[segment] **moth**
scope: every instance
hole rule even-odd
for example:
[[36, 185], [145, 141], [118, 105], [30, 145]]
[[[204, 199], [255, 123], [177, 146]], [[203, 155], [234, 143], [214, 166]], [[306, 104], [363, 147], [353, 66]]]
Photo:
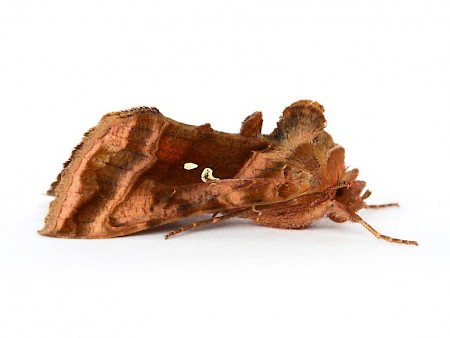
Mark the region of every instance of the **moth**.
[[76, 148], [47, 194], [56, 196], [50, 205], [44, 228], [39, 233], [43, 235], [70, 238], [107, 238], [128, 235], [196, 215], [213, 214], [210, 218], [182, 227], [167, 234], [166, 238], [208, 223], [216, 223], [233, 217], [246, 218], [264, 226], [288, 229], [303, 229], [314, 221], [327, 217], [336, 222], [357, 222], [378, 238], [391, 242], [417, 245], [416, 241], [398, 239], [380, 234], [357, 214], [359, 209], [393, 206], [397, 204], [369, 205], [364, 201], [370, 196], [363, 180], [358, 180], [358, 169], [347, 169], [344, 163], [344, 148], [338, 145], [325, 130], [324, 106], [309, 100], [301, 100], [285, 108], [275, 129], [268, 135], [261, 134], [262, 112], [255, 112], [244, 120], [239, 134], [231, 134], [213, 130], [209, 124], [194, 126], [178, 122], [164, 116], [155, 108], [142, 107], [106, 114], [97, 126], [86, 132], [82, 141]]

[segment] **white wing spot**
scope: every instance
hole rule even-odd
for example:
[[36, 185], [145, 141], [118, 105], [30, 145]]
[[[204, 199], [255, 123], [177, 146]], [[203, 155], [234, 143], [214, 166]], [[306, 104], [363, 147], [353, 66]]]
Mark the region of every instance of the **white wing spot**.
[[203, 182], [214, 181], [220, 180], [220, 179], [213, 176], [213, 170], [210, 168], [206, 168], [202, 171], [201, 175], [201, 179]]
[[192, 170], [197, 168], [198, 166], [198, 164], [190, 162], [186, 162], [188, 163], [184, 163], [184, 169], [187, 170]]

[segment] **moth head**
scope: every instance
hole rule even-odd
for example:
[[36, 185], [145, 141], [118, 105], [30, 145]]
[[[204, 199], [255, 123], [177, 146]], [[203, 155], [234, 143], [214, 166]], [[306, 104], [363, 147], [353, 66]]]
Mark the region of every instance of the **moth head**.
[[[334, 199], [347, 207], [348, 211], [353, 213], [363, 208], [364, 208], [365, 204], [364, 200], [370, 196], [371, 192], [368, 190], [364, 191], [366, 184], [365, 182], [360, 180], [356, 180], [356, 176], [353, 172], [352, 175], [349, 175], [350, 179], [347, 181], [343, 181], [343, 186], [336, 190], [335, 194]], [[348, 174], [349, 172], [345, 173]]]

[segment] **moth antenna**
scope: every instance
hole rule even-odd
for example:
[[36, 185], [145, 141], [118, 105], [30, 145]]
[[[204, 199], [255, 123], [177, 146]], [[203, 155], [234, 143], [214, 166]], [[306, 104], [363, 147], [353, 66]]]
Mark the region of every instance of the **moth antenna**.
[[181, 227], [168, 233], [165, 235], [165, 239], [167, 239], [176, 235], [183, 232], [188, 231], [203, 225], [212, 223], [213, 224], [217, 223], [230, 218], [237, 217], [238, 215], [243, 213], [247, 211], [247, 209], [243, 210], [242, 210], [235, 212], [233, 212], [219, 217], [215, 217], [219, 213], [214, 213], [212, 217], [208, 219], [202, 221], [196, 222], [194, 222], [186, 226]]
[[402, 244], [414, 245], [418, 246], [418, 242], [410, 240], [406, 240], [395, 238], [381, 234], [371, 226], [358, 215], [357, 214], [353, 214], [352, 216], [352, 220], [361, 224], [362, 225], [376, 237], [379, 239], [382, 239], [386, 241], [391, 242]]

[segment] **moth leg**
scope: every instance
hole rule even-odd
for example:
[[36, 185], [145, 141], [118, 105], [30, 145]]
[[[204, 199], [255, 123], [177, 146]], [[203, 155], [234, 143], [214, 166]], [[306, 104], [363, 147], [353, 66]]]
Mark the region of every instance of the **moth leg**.
[[[399, 207], [399, 204], [397, 203], [393, 203], [381, 204], [375, 205], [367, 204], [363, 202], [362, 207], [362, 208], [371, 209], [376, 209], [388, 207]], [[360, 197], [361, 201], [366, 199], [371, 195], [371, 191], [368, 190], [364, 192], [364, 194]]]
[[376, 209], [388, 207], [399, 207], [399, 204], [397, 203], [386, 203], [388, 204], [371, 205], [365, 205], [364, 208], [369, 209]]
[[259, 215], [258, 216], [259, 218], [262, 214], [262, 211], [256, 209], [256, 206], [252, 206], [251, 210], [255, 213]]
[[186, 226], [181, 227], [168, 233], [165, 235], [165, 239], [167, 239], [176, 235], [182, 232], [188, 231], [205, 224], [214, 223], [220, 222], [222, 220], [221, 217], [213, 217], [206, 220], [201, 221], [192, 223]]
[[356, 213], [352, 213], [346, 210], [342, 204], [334, 202], [332, 206], [331, 214], [341, 219], [345, 219], [350, 221], [359, 223], [362, 225], [378, 239], [382, 239], [389, 242], [400, 243], [398, 244], [418, 245], [418, 242], [410, 240], [406, 240], [395, 238], [381, 234], [371, 226], [358, 215]]
[[230, 218], [236, 217], [247, 210], [242, 211], [241, 209], [240, 211], [228, 213], [228, 214], [219, 217], [215, 216], [219, 213], [214, 213], [212, 217], [208, 219], [201, 221], [192, 223], [186, 226], [181, 227], [168, 233], [165, 235], [165, 239], [167, 239], [176, 235], [183, 232], [191, 230], [205, 224], [210, 224], [210, 223], [214, 224]]

